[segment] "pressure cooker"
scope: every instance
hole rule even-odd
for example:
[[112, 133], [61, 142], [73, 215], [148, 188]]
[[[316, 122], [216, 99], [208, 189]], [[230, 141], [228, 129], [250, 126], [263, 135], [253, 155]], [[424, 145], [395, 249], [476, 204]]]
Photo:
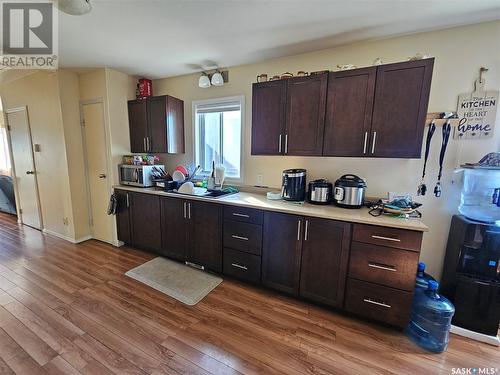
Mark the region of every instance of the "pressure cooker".
[[367, 185], [364, 180], [357, 176], [352, 174], [347, 174], [342, 176], [335, 182], [334, 187], [333, 199], [335, 205], [346, 208], [359, 208], [363, 207], [364, 203], [365, 193]]

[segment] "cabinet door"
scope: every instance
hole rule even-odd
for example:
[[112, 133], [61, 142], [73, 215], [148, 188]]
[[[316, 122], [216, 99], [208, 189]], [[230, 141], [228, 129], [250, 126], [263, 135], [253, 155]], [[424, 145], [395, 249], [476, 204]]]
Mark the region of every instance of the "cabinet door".
[[152, 152], [167, 153], [167, 96], [155, 96], [147, 99], [148, 134], [148, 152]]
[[133, 245], [142, 249], [154, 251], [159, 251], [161, 246], [161, 231], [160, 204], [159, 197], [154, 195], [142, 193], [129, 192], [130, 212], [130, 219]]
[[148, 136], [147, 115], [146, 100], [142, 99], [128, 101], [129, 128], [130, 136], [130, 144], [131, 152], [142, 153], [147, 151], [146, 143], [146, 139]]
[[367, 154], [372, 116], [376, 73], [376, 67], [372, 67], [339, 72], [329, 73], [323, 151], [323, 156], [363, 156]]
[[283, 153], [284, 147], [284, 132], [286, 101], [286, 80], [278, 80], [269, 82], [253, 84], [252, 107], [252, 155], [277, 155]]
[[328, 73], [305, 77], [295, 78], [288, 80], [286, 106], [286, 129], [284, 153], [290, 155], [315, 155], [317, 156], [322, 154], [323, 140]]
[[190, 245], [189, 247], [188, 260], [194, 263], [202, 265], [214, 271], [221, 272], [222, 268], [222, 211], [221, 205], [202, 202], [197, 202], [193, 201], [188, 203], [189, 237]]
[[115, 190], [115, 194], [117, 198], [117, 207], [116, 216], [117, 234], [118, 240], [119, 240], [127, 244], [131, 244], [130, 218], [129, 209], [129, 196], [127, 191], [119, 190]]
[[188, 250], [187, 235], [188, 224], [187, 217], [187, 202], [181, 199], [173, 198], [160, 198], [161, 216], [161, 247], [160, 254], [183, 261], [187, 260], [187, 248]]
[[434, 58], [423, 60], [384, 65], [377, 68], [377, 74], [372, 125], [372, 130], [369, 155], [379, 157], [412, 158], [420, 158], [429, 96]]
[[262, 262], [262, 280], [263, 284], [278, 290], [295, 295], [298, 295], [301, 251], [302, 243], [303, 218], [298, 216], [268, 212], [264, 214]]
[[300, 296], [332, 306], [341, 306], [343, 301], [348, 263], [350, 236], [350, 224], [331, 220], [312, 218], [305, 218], [304, 238], [302, 252], [300, 283]]
[[167, 153], [174, 154], [185, 153], [184, 127], [184, 102], [177, 98], [171, 96], [167, 96]]

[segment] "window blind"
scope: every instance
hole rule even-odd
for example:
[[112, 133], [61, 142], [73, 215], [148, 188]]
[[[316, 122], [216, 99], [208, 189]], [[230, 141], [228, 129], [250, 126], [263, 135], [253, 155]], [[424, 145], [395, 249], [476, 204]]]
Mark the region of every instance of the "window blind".
[[219, 102], [211, 104], [202, 104], [196, 106], [196, 114], [212, 113], [221, 112], [233, 111], [237, 111], [241, 110], [240, 103], [239, 101], [229, 101], [225, 102]]

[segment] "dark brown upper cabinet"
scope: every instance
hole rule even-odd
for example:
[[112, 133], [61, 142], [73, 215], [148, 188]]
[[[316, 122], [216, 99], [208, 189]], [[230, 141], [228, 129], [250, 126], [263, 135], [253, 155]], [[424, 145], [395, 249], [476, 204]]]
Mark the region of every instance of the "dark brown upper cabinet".
[[168, 153], [184, 153], [185, 149], [184, 136], [184, 116], [183, 101], [168, 95], [128, 101], [131, 152], [135, 152], [140, 153], [145, 152]]
[[252, 106], [252, 144], [251, 151], [252, 155], [275, 155], [282, 154], [284, 149], [284, 135], [286, 102], [286, 81], [282, 80], [260, 83], [253, 83]]
[[398, 63], [379, 66], [262, 83], [253, 84], [252, 137], [252, 154], [270, 155], [337, 156], [402, 158], [420, 158], [432, 75], [434, 58], [415, 61]]
[[283, 151], [288, 155], [311, 156], [321, 156], [322, 154], [326, 99], [327, 91], [328, 73], [303, 77], [292, 78], [287, 81], [285, 143]]
[[324, 121], [328, 75], [326, 73], [304, 77], [298, 77], [286, 80], [280, 80], [253, 84], [252, 115], [252, 155], [290, 155], [313, 156], [322, 154]]
[[370, 134], [377, 67], [358, 69], [346, 71], [329, 73], [326, 116], [323, 146], [323, 156], [363, 156], [367, 154]]
[[369, 151], [370, 156], [379, 157], [406, 158], [420, 158], [428, 104], [434, 59], [421, 60], [384, 65], [377, 68], [377, 74]]

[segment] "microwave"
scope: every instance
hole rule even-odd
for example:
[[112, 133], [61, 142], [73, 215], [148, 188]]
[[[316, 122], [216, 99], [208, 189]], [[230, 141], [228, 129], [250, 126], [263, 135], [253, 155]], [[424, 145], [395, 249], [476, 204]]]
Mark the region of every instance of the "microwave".
[[136, 165], [120, 164], [119, 167], [119, 183], [123, 185], [127, 185], [141, 187], [150, 187], [155, 185], [153, 179], [153, 170], [155, 167], [164, 169], [164, 165]]

